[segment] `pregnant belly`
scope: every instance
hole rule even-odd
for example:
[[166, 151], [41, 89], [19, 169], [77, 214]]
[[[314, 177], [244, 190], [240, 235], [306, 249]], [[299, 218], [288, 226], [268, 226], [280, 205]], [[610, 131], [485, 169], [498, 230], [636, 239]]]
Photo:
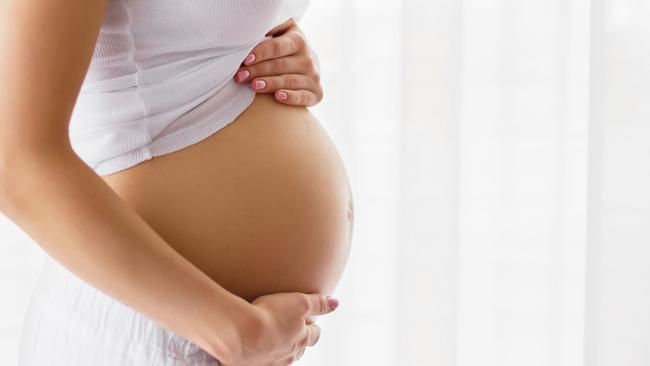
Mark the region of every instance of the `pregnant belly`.
[[347, 176], [338, 152], [316, 118], [307, 108], [288, 106], [275, 102], [270, 94], [258, 94], [254, 102], [234, 121], [223, 129], [198, 143], [172, 153], [160, 156], [102, 178], [175, 249], [227, 290], [249, 301], [265, 294], [281, 292], [298, 292], [331, 294], [335, 289], [348, 257], [352, 230], [352, 198]]

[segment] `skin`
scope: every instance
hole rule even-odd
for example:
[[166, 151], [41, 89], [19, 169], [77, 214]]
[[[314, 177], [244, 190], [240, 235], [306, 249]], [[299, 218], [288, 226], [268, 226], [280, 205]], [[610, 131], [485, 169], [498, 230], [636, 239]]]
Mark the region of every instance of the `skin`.
[[[0, 58], [0, 80], [4, 88], [0, 98], [0, 210], [23, 230], [51, 256], [88, 283], [138, 311], [171, 331], [192, 341], [220, 360], [223, 365], [288, 365], [319, 339], [320, 329], [313, 321], [313, 317], [331, 312], [324, 294], [292, 291], [262, 295], [250, 302], [229, 291], [180, 253], [155, 228], [155, 205], [136, 205], [136, 201], [125, 199], [130, 189], [138, 189], [123, 182], [122, 191], [115, 191], [106, 181], [99, 177], [73, 152], [68, 139], [69, 118], [91, 58], [107, 0], [3, 0], [0, 15], [0, 54], [12, 56]], [[201, 161], [228, 144], [221, 143], [247, 130], [255, 131], [252, 121], [259, 126], [266, 121], [251, 111], [249, 119], [241, 118], [231, 133], [217, 134], [185, 152], [168, 154], [166, 160], [155, 159], [115, 175], [113, 179], [140, 171], [143, 178], [154, 178], [144, 172], [162, 173], [153, 168], [173, 159], [186, 159], [186, 165], [172, 166], [176, 169], [213, 174], [211, 161]], [[323, 134], [318, 134], [313, 124], [306, 124], [308, 115], [289, 117], [289, 111], [278, 110], [268, 128], [274, 126], [291, 141], [291, 130], [303, 135], [321, 159], [318, 163], [332, 170], [311, 171], [311, 181], [344, 183], [336, 158]], [[342, 250], [324, 260], [329, 261], [302, 269], [313, 279], [329, 271], [329, 281], [319, 285], [331, 287], [341, 267]], [[313, 198], [316, 209], [305, 214], [331, 213], [348, 206], [345, 189], [331, 191], [334, 200]], [[187, 189], [188, 202], [198, 202], [205, 192]], [[271, 111], [256, 99], [251, 110], [266, 113]], [[287, 150], [270, 151], [260, 144], [252, 152], [281, 154]], [[219, 216], [215, 216], [204, 229], [220, 225]], [[215, 243], [225, 249], [227, 245], [248, 243], [243, 236], [241, 242]], [[140, 215], [139, 209], [152, 209], [153, 216]], [[308, 250], [304, 261], [298, 264], [310, 266]], [[185, 181], [200, 186], [211, 181]], [[288, 145], [304, 153], [304, 145]], [[344, 227], [340, 218], [328, 222]], [[278, 121], [291, 121], [292, 130], [282, 124]], [[192, 246], [176, 245], [190, 253]], [[299, 109], [273, 102], [273, 106]], [[178, 205], [179, 212], [192, 208]], [[240, 144], [239, 152], [250, 151]], [[337, 180], [325, 177], [334, 172]], [[301, 284], [317, 287], [319, 282]], [[307, 168], [314, 162], [302, 161]], [[274, 140], [259, 138], [260, 143]], [[295, 180], [305, 171], [298, 170]], [[190, 236], [200, 232], [188, 230]], [[348, 231], [341, 230], [340, 235], [348, 235]], [[294, 113], [309, 113], [303, 109]]]
[[164, 155], [102, 178], [176, 250], [229, 291], [249, 301], [266, 294], [291, 291], [332, 295], [345, 264], [350, 247], [352, 199], [345, 170], [334, 146], [313, 114], [304, 107], [289, 106], [278, 103], [268, 94], [258, 94], [252, 104], [234, 122], [199, 143], [170, 154]]
[[253, 90], [259, 93], [272, 93], [275, 100], [283, 104], [312, 107], [321, 101], [323, 97], [323, 92], [320, 83], [320, 74], [318, 58], [309, 45], [303, 32], [293, 18], [289, 18], [288, 20], [273, 28], [266, 34], [274, 37], [264, 41], [253, 48], [233, 77], [239, 83], [248, 83]]

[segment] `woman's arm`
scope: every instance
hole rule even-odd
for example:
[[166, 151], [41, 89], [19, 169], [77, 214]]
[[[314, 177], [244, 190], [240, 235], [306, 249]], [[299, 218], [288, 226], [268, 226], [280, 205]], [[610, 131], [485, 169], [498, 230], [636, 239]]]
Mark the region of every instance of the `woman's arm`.
[[213, 355], [227, 359], [230, 351], [238, 352], [242, 330], [259, 325], [253, 313], [253, 305], [225, 290], [173, 249], [73, 152], [68, 139], [68, 124], [75, 101], [88, 68], [103, 16], [107, 0], [3, 0], [0, 15], [0, 210], [22, 229], [50, 255], [74, 273], [92, 285], [176, 333], [193, 341]]

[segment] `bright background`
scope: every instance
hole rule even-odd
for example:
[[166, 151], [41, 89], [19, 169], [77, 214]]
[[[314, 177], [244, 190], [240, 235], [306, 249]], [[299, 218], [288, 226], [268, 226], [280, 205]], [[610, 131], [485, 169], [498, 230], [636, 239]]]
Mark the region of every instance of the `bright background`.
[[[321, 60], [325, 99], [313, 109], [339, 148], [348, 169], [355, 197], [355, 231], [351, 256], [336, 293], [342, 304], [334, 314], [319, 319], [323, 332], [317, 347], [309, 348], [298, 364], [314, 366], [344, 365], [529, 366], [650, 366], [650, 21], [650, 1], [641, 0], [313, 0], [300, 23]], [[44, 253], [5, 217], [0, 216], [0, 351], [5, 365], [15, 364], [21, 322]]]

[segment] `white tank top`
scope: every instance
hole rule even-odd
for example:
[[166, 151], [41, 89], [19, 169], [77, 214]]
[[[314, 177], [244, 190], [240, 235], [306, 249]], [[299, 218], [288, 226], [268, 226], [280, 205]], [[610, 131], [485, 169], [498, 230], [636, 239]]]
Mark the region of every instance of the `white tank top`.
[[266, 38], [265, 33], [290, 17], [300, 20], [310, 0], [109, 0], [91, 62], [72, 113], [69, 128], [70, 142], [75, 153], [99, 175], [105, 175], [125, 169], [156, 156], [172, 152], [205, 139], [231, 122], [253, 102], [255, 93], [248, 85], [235, 83], [233, 76], [251, 49]]

